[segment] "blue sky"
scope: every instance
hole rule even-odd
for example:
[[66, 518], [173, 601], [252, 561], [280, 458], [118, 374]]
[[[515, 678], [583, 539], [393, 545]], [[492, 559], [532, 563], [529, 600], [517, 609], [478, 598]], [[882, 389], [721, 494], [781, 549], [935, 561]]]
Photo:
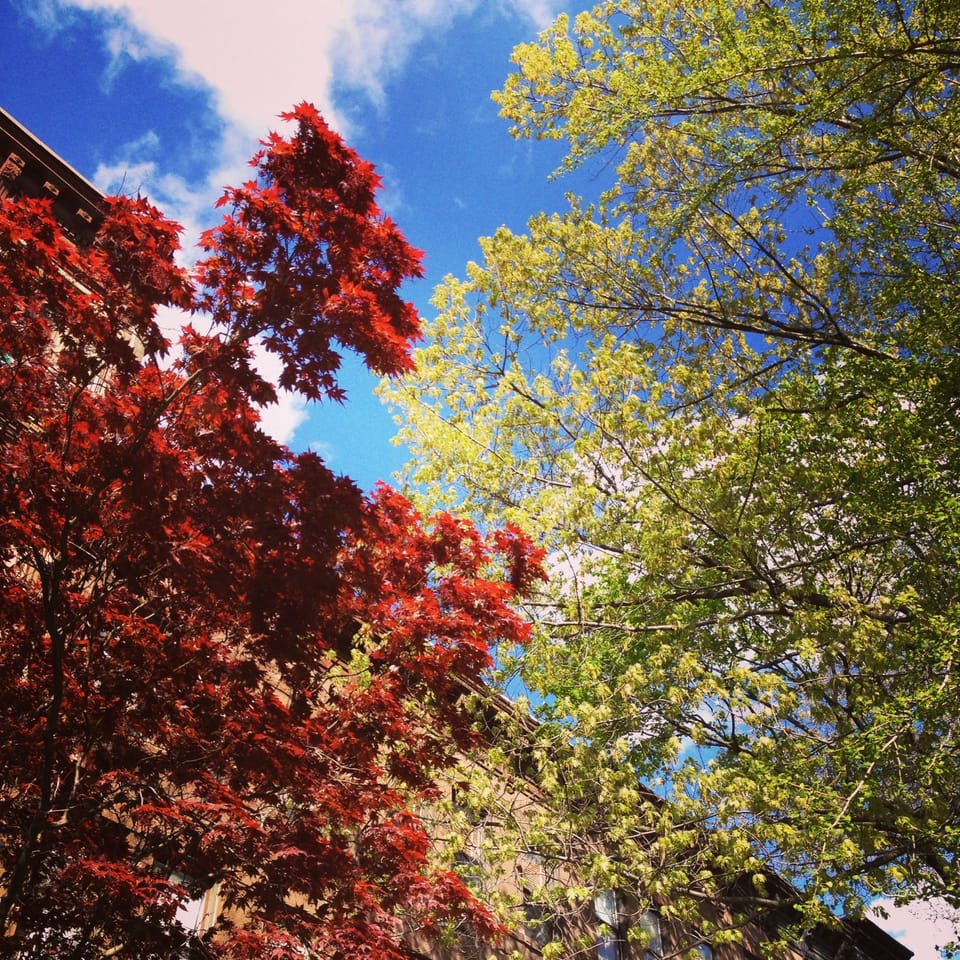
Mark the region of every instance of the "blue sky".
[[[531, 214], [561, 205], [564, 186], [547, 180], [560, 155], [557, 146], [514, 142], [489, 95], [507, 76], [512, 47], [535, 36], [565, 5], [559, 0], [271, 0], [264, 2], [195, 0], [0, 0], [0, 105], [106, 192], [142, 192], [186, 227], [187, 256], [196, 233], [216, 221], [212, 203], [226, 185], [248, 178], [245, 164], [261, 136], [280, 125], [277, 115], [302, 99], [313, 101], [353, 148], [376, 165], [385, 182], [380, 201], [414, 245], [425, 251], [426, 278], [404, 291], [425, 314], [433, 287], [447, 273], [462, 274], [467, 261], [477, 255], [477, 238], [505, 224], [520, 230]], [[348, 474], [365, 488], [399, 470], [405, 455], [389, 442], [394, 428], [389, 414], [372, 395], [373, 379], [345, 357], [348, 404], [304, 409], [289, 399], [264, 414], [269, 431], [296, 449], [316, 448], [335, 471]]]
[[[303, 99], [313, 101], [355, 150], [376, 164], [386, 184], [380, 204], [397, 220], [411, 242], [425, 251], [426, 278], [405, 292], [428, 315], [431, 290], [447, 272], [462, 275], [467, 261], [477, 255], [477, 239], [504, 224], [520, 231], [533, 213], [561, 208], [568, 183], [547, 180], [561, 157], [556, 145], [512, 141], [489, 96], [508, 74], [511, 48], [534, 37], [559, 11], [580, 9], [561, 0], [259, 0], [0, 0], [0, 104], [105, 192], [143, 192], [186, 227], [186, 245], [215, 220], [213, 202], [226, 184], [241, 182], [259, 137], [278, 125], [277, 114]], [[296, 449], [316, 448], [336, 471], [350, 475], [365, 488], [400, 469], [405, 455], [389, 443], [394, 429], [388, 413], [372, 395], [374, 380], [348, 360], [345, 366], [349, 403], [305, 410], [288, 401], [266, 412], [265, 422], [273, 434]], [[903, 939], [921, 960], [932, 960], [951, 927], [940, 918], [891, 907], [891, 919], [881, 924]]]

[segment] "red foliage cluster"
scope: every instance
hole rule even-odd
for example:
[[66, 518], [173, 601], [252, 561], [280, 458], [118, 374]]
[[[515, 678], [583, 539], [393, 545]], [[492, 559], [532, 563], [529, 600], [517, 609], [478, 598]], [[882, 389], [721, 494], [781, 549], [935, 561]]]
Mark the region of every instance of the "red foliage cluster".
[[[446, 516], [425, 525], [402, 496], [383, 486], [369, 499], [311, 454], [294, 455], [261, 432], [255, 405], [275, 396], [250, 363], [255, 339], [281, 357], [283, 387], [339, 399], [337, 345], [358, 351], [373, 370], [391, 374], [406, 369], [418, 320], [397, 287], [419, 271], [419, 256], [374, 203], [378, 177], [305, 104], [284, 117], [296, 124], [292, 137], [270, 136], [255, 159], [257, 178], [227, 193], [225, 221], [204, 237], [205, 258], [192, 276], [174, 264], [179, 229], [144, 202], [116, 198], [92, 249], [73, 248], [41, 203], [0, 204], [0, 677], [0, 957], [406, 957], [405, 931], [459, 921], [492, 933], [496, 926], [457, 877], [429, 865], [429, 839], [414, 810], [434, 796], [437, 773], [474, 740], [460, 685], [480, 677], [492, 642], [523, 640], [525, 628], [508, 605], [538, 571], [538, 553], [516, 530], [487, 538]], [[174, 920], [182, 900], [215, 883], [228, 910], [202, 941]], [[202, 312], [213, 321], [209, 335], [186, 327], [177, 360], [160, 363], [167, 346], [154, 318], [160, 304]]]

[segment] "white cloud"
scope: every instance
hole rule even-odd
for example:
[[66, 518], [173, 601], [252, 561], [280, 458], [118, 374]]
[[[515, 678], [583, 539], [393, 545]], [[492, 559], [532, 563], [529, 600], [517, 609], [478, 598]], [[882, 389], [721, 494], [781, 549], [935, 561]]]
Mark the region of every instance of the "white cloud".
[[108, 15], [105, 43], [113, 61], [111, 76], [122, 69], [122, 58], [170, 57], [182, 82], [194, 85], [200, 82], [212, 91], [218, 111], [225, 120], [256, 136], [276, 123], [276, 113], [305, 98], [314, 102], [336, 128], [345, 133], [345, 121], [334, 104], [335, 82], [365, 91], [374, 103], [382, 102], [385, 81], [405, 64], [415, 45], [426, 32], [445, 29], [455, 16], [472, 11], [478, 0], [395, 0], [387, 5], [379, 0], [311, 0], [274, 0], [269, 5], [242, 0], [226, 5], [217, 0], [60, 0], [63, 8], [71, 6]]
[[526, 17], [539, 29], [544, 29], [551, 24], [563, 5], [555, 0], [511, 0], [509, 5], [519, 14]]
[[337, 458], [337, 452], [334, 445], [325, 441], [313, 441], [308, 445], [308, 449], [319, 456], [328, 467], [332, 468]]
[[104, 36], [104, 43], [110, 55], [109, 67], [101, 79], [102, 86], [109, 91], [123, 71], [126, 59], [137, 61], [154, 58], [175, 56], [175, 51], [171, 48], [158, 44], [150, 38], [140, 33], [131, 25], [124, 21], [118, 21], [109, 27]]
[[377, 196], [377, 202], [382, 212], [396, 220], [402, 219], [402, 215], [407, 205], [402, 184], [393, 166], [388, 163], [379, 165], [377, 171], [381, 178], [381, 189]]
[[210, 225], [209, 219], [214, 203], [221, 190], [212, 186], [212, 181], [198, 186], [191, 185], [182, 177], [162, 171], [157, 160], [138, 157], [135, 153], [129, 153], [111, 164], [101, 164], [94, 173], [93, 181], [106, 194], [144, 195], [168, 217], [183, 226], [181, 241], [184, 257], [192, 259], [197, 253], [196, 244], [201, 232]]
[[[307, 419], [307, 403], [300, 395], [284, 391], [278, 391], [278, 402], [269, 406], [260, 408], [261, 426], [266, 433], [282, 444], [289, 444], [298, 426]], [[278, 356], [258, 347], [255, 351], [255, 368], [268, 381], [275, 383], [279, 377], [282, 365]]]
[[[148, 135], [127, 146], [120, 157], [98, 169], [95, 179], [103, 187], [144, 193], [171, 217], [184, 224], [184, 247], [190, 252], [200, 231], [212, 223], [211, 206], [226, 184], [239, 182], [248, 175], [246, 163], [260, 137], [279, 126], [276, 114], [305, 99], [315, 103], [332, 126], [349, 139], [349, 125], [334, 101], [338, 85], [363, 92], [376, 109], [384, 109], [386, 82], [407, 64], [421, 38], [447, 29], [455, 18], [477, 11], [481, 0], [272, 0], [267, 4], [250, 0], [163, 0], [38, 0], [22, 7], [44, 31], [62, 30], [83, 10], [102, 17], [103, 43], [111, 61], [102, 79], [108, 87], [122, 74], [128, 60], [158, 59], [167, 61], [177, 82], [209, 92], [221, 123], [219, 144], [207, 144], [214, 170], [202, 184], [188, 183], [164, 170], [162, 145]], [[307, 414], [301, 401], [285, 395], [276, 406], [264, 411], [264, 426], [279, 439], [288, 440]], [[543, 26], [559, 6], [558, 0], [504, 0], [499, 8]], [[403, 204], [398, 185], [389, 199], [394, 208]]]
[[69, 11], [65, 10], [60, 0], [12, 0], [13, 5], [21, 15], [29, 17], [44, 34], [55, 35], [70, 28], [72, 18]]
[[873, 906], [882, 908], [887, 914], [886, 918], [878, 916], [872, 918], [879, 926], [914, 952], [914, 960], [938, 960], [942, 955], [939, 950], [944, 944], [960, 939], [960, 912], [950, 907], [942, 901], [918, 902], [898, 907], [888, 900], [879, 900]]
[[[335, 82], [365, 91], [374, 103], [382, 102], [384, 83], [407, 63], [417, 43], [426, 35], [444, 31], [458, 17], [474, 12], [480, 0], [351, 0], [273, 0], [268, 5], [250, 0], [235, 0], [229, 6], [215, 0], [60, 0], [61, 19], [74, 7], [107, 15], [104, 41], [114, 62], [113, 71], [121, 70], [124, 56], [138, 61], [149, 57], [170, 58], [182, 82], [210, 88], [221, 117], [257, 136], [274, 123], [278, 111], [304, 99], [312, 100], [341, 133], [349, 134], [333, 100]], [[501, 7], [541, 28], [562, 5], [556, 0], [510, 0]], [[49, 0], [42, 0], [36, 16], [50, 30], [58, 26]]]

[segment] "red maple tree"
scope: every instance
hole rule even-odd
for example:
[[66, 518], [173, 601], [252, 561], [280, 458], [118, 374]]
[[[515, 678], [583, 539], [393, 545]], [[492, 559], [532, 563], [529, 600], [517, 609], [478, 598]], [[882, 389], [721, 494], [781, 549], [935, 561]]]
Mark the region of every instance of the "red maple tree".
[[[226, 193], [224, 222], [201, 239], [205, 257], [193, 272], [175, 265], [179, 229], [141, 199], [115, 198], [92, 247], [73, 247], [41, 202], [0, 203], [0, 677], [0, 957], [402, 958], [412, 955], [404, 935], [458, 921], [492, 934], [497, 926], [455, 874], [433, 866], [417, 805], [435, 796], [437, 774], [475, 740], [460, 692], [488, 665], [490, 643], [522, 641], [525, 629], [508, 604], [538, 573], [538, 552], [515, 530], [486, 537], [446, 515], [424, 524], [404, 498], [384, 486], [369, 498], [310, 453], [293, 454], [260, 431], [256, 408], [276, 395], [251, 362], [257, 341], [281, 359], [281, 385], [311, 398], [340, 398], [338, 346], [356, 350], [377, 373], [406, 369], [419, 321], [397, 288], [419, 272], [420, 256], [376, 206], [377, 175], [304, 103], [288, 114], [292, 136], [270, 135], [253, 161], [256, 178]], [[184, 901], [215, 885], [225, 910], [205, 937], [194, 936], [175, 918]], [[172, 360], [155, 318], [162, 304], [194, 312]]]

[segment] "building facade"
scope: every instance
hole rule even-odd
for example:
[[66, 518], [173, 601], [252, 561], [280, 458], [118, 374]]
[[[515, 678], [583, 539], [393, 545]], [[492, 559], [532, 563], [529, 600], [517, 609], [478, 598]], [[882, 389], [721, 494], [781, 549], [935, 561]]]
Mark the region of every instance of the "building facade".
[[0, 108], [0, 199], [23, 197], [47, 198], [52, 201], [54, 215], [68, 236], [76, 242], [82, 244], [91, 242], [103, 220], [103, 195], [73, 168], [5, 111]]

